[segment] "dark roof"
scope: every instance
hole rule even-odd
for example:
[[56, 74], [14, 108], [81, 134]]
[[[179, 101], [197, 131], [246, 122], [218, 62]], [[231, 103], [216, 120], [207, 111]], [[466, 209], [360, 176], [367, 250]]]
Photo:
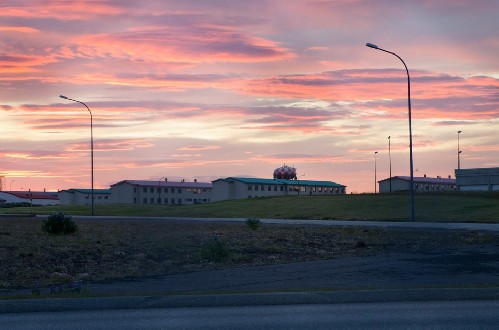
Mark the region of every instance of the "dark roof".
[[128, 184], [136, 186], [147, 187], [164, 187], [187, 188], [212, 188], [212, 183], [198, 182], [188, 182], [186, 181], [182, 182], [168, 181], [160, 180], [162, 181], [144, 180], [124, 180], [114, 184], [111, 187], [123, 184]]
[[279, 185], [285, 185], [306, 186], [310, 186], [333, 187], [344, 187], [346, 186], [330, 181], [324, 181], [302, 180], [296, 180], [276, 179], [256, 178], [234, 177], [229, 177], [225, 179], [220, 179], [218, 180], [233, 181], [239, 181], [248, 184], [256, 184]]
[[[413, 179], [415, 183], [423, 183], [444, 184], [454, 184], [456, 183], [456, 179], [443, 178], [421, 177], [414, 177]], [[410, 176], [395, 176], [391, 178], [393, 179], [398, 179], [406, 181], [410, 181]], [[389, 181], [391, 179], [389, 178], [381, 180], [379, 182]]]
[[32, 191], [34, 192], [26, 191], [1, 191], [4, 193], [10, 194], [19, 198], [28, 199], [42, 199], [53, 200], [57, 200], [59, 199], [54, 193], [48, 192], [38, 192]]
[[[59, 192], [65, 192], [74, 193], [76, 192], [84, 194], [90, 194], [92, 193], [92, 189], [88, 189], [70, 188], [72, 189], [63, 190]], [[109, 189], [94, 189], [94, 194], [111, 194], [111, 190]]]

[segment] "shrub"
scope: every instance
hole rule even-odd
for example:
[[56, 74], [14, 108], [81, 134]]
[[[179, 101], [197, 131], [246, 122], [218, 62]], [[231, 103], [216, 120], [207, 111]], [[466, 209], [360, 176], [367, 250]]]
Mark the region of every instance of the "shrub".
[[46, 220], [43, 220], [42, 227], [42, 231], [53, 234], [73, 234], [78, 231], [78, 227], [76, 223], [72, 220], [71, 216], [68, 215], [61, 211], [57, 211], [59, 212], [54, 212], [50, 214]]
[[229, 249], [226, 243], [221, 241], [216, 236], [205, 244], [202, 249], [201, 254], [202, 259], [213, 261], [222, 261], [228, 259], [230, 255]]
[[255, 218], [248, 218], [246, 221], [246, 225], [252, 230], [257, 230], [260, 226], [261, 223], [259, 219]]

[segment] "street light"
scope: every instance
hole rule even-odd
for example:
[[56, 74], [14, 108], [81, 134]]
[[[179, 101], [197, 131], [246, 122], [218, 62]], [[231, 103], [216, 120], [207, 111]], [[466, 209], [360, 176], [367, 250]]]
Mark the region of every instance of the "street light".
[[457, 132], [458, 136], [458, 171], [460, 168], [460, 154], [463, 152], [460, 149], [460, 139], [459, 141], [460, 133], [462, 132], [461, 130]]
[[409, 127], [409, 131], [410, 145], [409, 143], [410, 151], [410, 185], [411, 207], [411, 221], [413, 222], [415, 221], [414, 198], [414, 187], [413, 164], [413, 155], [412, 132], [412, 128], [411, 109], [410, 86], [410, 77], [408, 69], [405, 63], [402, 58], [395, 53], [381, 48], [374, 44], [370, 43], [366, 43], [366, 46], [371, 48], [385, 52], [393, 55], [397, 57], [403, 64], [406, 70], [407, 75], [408, 89], [408, 113]]
[[377, 192], [377, 171], [376, 156], [378, 153], [376, 150], [374, 153], [374, 175], [375, 173], [374, 177], [375, 195]]
[[389, 148], [389, 188], [390, 194], [392, 191], [392, 174], [391, 157], [391, 136], [388, 136]]
[[165, 177], [161, 177], [158, 181], [158, 204], [161, 204], [161, 180], [165, 179], [166, 182], [167, 180], [168, 179], [164, 176]]
[[61, 95], [58, 97], [68, 100], [76, 102], [81, 104], [85, 106], [89, 112], [90, 114], [90, 125], [91, 147], [91, 215], [94, 216], [94, 161], [93, 140], [93, 122], [92, 113], [89, 108], [86, 104], [80, 101], [69, 98], [63, 95]]

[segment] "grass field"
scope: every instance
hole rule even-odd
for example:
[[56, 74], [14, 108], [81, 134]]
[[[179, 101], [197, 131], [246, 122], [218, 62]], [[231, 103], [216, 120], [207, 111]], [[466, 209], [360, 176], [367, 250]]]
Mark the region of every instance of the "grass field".
[[[95, 215], [151, 216], [184, 217], [207, 217], [211, 218], [224, 217], [246, 218], [250, 217], [267, 218], [309, 219], [366, 220], [402, 221], [410, 221], [410, 199], [408, 194], [353, 194], [349, 195], [323, 196], [304, 196], [261, 198], [229, 201], [198, 205], [163, 206], [155, 205], [95, 205]], [[423, 193], [415, 195], [415, 209], [416, 221], [423, 222], [472, 222], [499, 223], [499, 193], [459, 193]], [[46, 214], [59, 210], [74, 215], [90, 215], [90, 206], [61, 206], [51, 207], [31, 207], [4, 209], [0, 208], [0, 214]]]
[[96, 219], [78, 220], [79, 232], [73, 235], [52, 235], [41, 231], [42, 219], [31, 217], [27, 218], [0, 218], [0, 299], [4, 289], [44, 287], [79, 282], [89, 283], [91, 289], [92, 282], [115, 279], [135, 278], [236, 267], [372, 255], [382, 253], [408, 251], [435, 251], [439, 249], [452, 249], [455, 245], [493, 242], [498, 236], [474, 232], [418, 230], [407, 230], [368, 228], [279, 225], [262, 224], [257, 230], [252, 230], [244, 223], [210, 223], [183, 220], [169, 221], [146, 219], [100, 221]]
[[[410, 221], [409, 195], [405, 194], [375, 195], [362, 194], [360, 195], [310, 196], [248, 199], [198, 205], [169, 206], [147, 205], [124, 205], [96, 206], [96, 215], [113, 215], [136, 216], [135, 220], [111, 220], [101, 221], [97, 218], [77, 221], [80, 231], [75, 235], [51, 235], [41, 231], [42, 220], [34, 217], [1, 217], [1, 214], [47, 214], [61, 209], [69, 215], [90, 215], [90, 206], [75, 206], [0, 208], [0, 291], [15, 288], [28, 288], [38, 285], [44, 286], [79, 281], [90, 282], [131, 277], [143, 277], [233, 267], [368, 255], [393, 251], [450, 248], [455, 244], [472, 244], [497, 240], [495, 235], [470, 232], [457, 232], [360, 228], [337, 228], [262, 224], [258, 230], [252, 230], [244, 223], [206, 223], [187, 221], [160, 221], [146, 218], [154, 216], [216, 218], [220, 217], [310, 219], [366, 220]], [[416, 195], [416, 221], [499, 223], [499, 193], [437, 193]]]

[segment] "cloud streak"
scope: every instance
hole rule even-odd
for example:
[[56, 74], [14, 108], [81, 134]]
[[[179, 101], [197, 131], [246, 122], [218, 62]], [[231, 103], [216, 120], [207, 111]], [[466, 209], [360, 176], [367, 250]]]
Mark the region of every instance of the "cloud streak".
[[[357, 1], [276, 0], [240, 1], [218, 0], [192, 1], [121, 1], [115, 0], [77, 1], [5, 0], [0, 5], [0, 126], [3, 138], [1, 173], [22, 187], [60, 189], [89, 186], [89, 113], [80, 104], [59, 99], [60, 93], [84, 102], [92, 109], [97, 186], [104, 187], [121, 180], [163, 177], [214, 178], [242, 174], [265, 177], [283, 163], [293, 164], [310, 179], [330, 180], [347, 185], [350, 191], [372, 191], [372, 151], [379, 151], [380, 177], [387, 175], [387, 136], [393, 136], [394, 175], [407, 175], [408, 134], [406, 72], [397, 59], [364, 46], [367, 41], [376, 42], [404, 58], [410, 71], [415, 154], [415, 166], [429, 175], [454, 172], [456, 132], [462, 130], [462, 166], [480, 167], [498, 163], [497, 130], [499, 114], [498, 22], [495, 15], [499, 10], [498, 1], [450, 1], [430, 2]], [[391, 20], [379, 21], [381, 15], [390, 15]]]

